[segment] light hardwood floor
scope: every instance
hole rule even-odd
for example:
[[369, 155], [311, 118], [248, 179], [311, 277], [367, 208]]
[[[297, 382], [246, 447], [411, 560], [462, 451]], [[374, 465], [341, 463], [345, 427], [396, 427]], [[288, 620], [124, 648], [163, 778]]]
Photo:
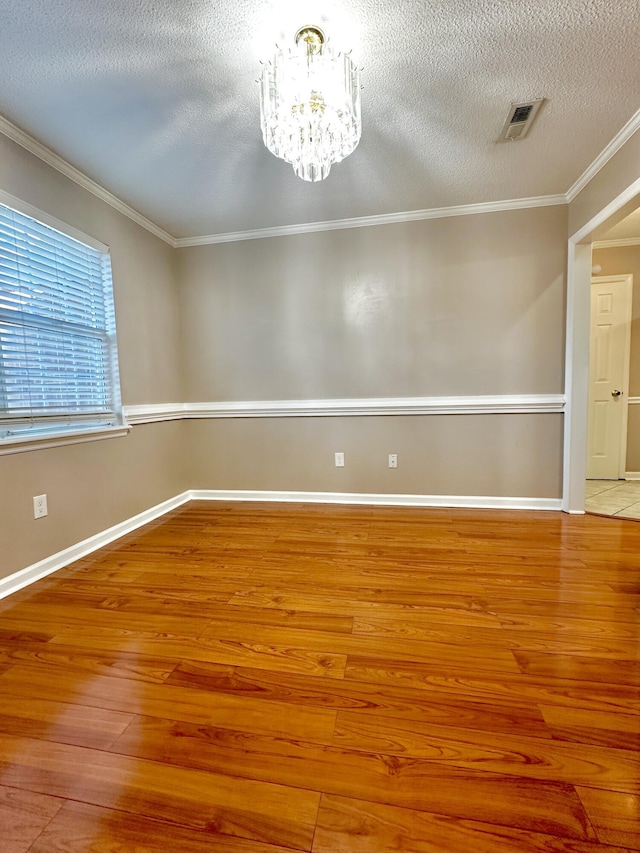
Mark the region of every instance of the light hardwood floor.
[[640, 848], [640, 524], [616, 519], [543, 513], [256, 504], [193, 503], [110, 547], [0, 602], [0, 849], [4, 853], [64, 851], [275, 853], [310, 850], [314, 853], [542, 853], [601, 853]]

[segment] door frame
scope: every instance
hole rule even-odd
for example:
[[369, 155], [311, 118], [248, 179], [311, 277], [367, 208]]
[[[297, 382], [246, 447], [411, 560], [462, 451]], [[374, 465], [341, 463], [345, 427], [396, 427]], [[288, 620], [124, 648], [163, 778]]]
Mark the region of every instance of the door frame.
[[588, 395], [588, 370], [590, 315], [590, 293], [592, 257], [591, 236], [594, 230], [626, 205], [634, 201], [640, 195], [640, 177], [574, 234], [568, 239], [566, 350], [565, 355], [565, 397], [562, 510], [568, 513], [584, 513], [586, 471]]
[[[621, 385], [623, 396], [622, 403], [623, 407], [619, 440], [619, 451], [617, 465], [617, 479], [623, 479], [626, 471], [627, 442], [628, 434], [628, 416], [629, 394], [631, 329], [633, 294], [633, 274], [619, 274], [617, 275], [596, 275], [591, 277], [591, 287], [600, 283], [617, 283], [627, 286], [627, 296], [629, 308], [629, 320], [625, 325], [624, 333], [623, 376]], [[592, 319], [590, 313], [590, 336], [589, 357], [591, 354], [591, 325]], [[590, 412], [588, 410], [587, 419], [587, 432], [589, 427]]]

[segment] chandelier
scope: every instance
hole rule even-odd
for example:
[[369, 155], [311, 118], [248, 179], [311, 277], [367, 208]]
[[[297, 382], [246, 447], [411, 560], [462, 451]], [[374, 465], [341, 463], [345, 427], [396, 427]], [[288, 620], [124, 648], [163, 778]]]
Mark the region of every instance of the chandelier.
[[307, 181], [322, 181], [328, 176], [333, 163], [340, 162], [357, 147], [361, 134], [360, 92], [359, 71], [347, 54], [337, 53], [327, 44], [322, 30], [315, 26], [304, 26], [295, 35], [295, 48], [287, 50], [279, 49], [272, 61], [265, 65], [260, 81], [261, 126], [264, 144], [277, 157], [291, 163], [297, 176]]

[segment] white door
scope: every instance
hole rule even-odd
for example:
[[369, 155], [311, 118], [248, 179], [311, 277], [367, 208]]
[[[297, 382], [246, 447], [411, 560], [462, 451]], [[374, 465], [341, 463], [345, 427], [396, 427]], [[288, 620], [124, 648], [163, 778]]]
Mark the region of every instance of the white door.
[[624, 477], [625, 466], [631, 318], [632, 314], [632, 275], [596, 277], [592, 279], [591, 292], [591, 328], [590, 339], [587, 478], [592, 479], [616, 479]]

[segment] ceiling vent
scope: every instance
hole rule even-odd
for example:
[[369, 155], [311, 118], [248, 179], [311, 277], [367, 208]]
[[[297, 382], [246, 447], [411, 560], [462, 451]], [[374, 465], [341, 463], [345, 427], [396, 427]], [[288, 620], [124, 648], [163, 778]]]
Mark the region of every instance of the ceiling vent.
[[539, 98], [528, 102], [512, 103], [509, 109], [508, 114], [499, 139], [500, 142], [509, 141], [516, 141], [522, 139], [528, 132], [545, 98]]

